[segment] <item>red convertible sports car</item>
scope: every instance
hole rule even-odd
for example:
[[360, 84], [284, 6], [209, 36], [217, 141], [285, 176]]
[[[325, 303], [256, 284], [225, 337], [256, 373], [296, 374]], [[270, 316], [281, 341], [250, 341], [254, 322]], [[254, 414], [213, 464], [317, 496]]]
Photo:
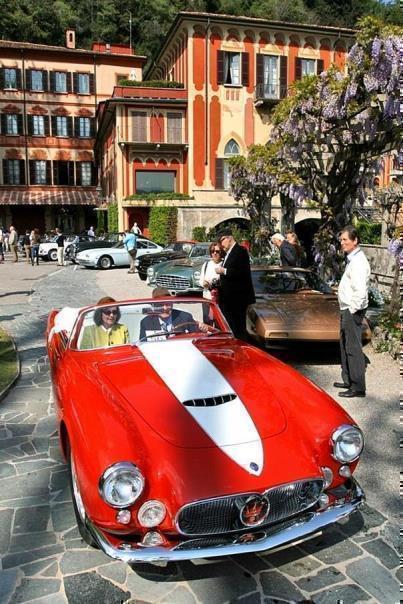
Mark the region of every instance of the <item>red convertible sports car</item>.
[[[47, 336], [61, 446], [69, 467], [74, 508], [81, 536], [113, 558], [128, 562], [176, 561], [269, 550], [310, 536], [352, 513], [364, 500], [363, 492], [352, 476], [363, 448], [363, 435], [353, 420], [332, 398], [294, 370], [260, 350], [234, 338], [217, 306], [206, 301], [182, 297], [119, 302], [115, 304], [51, 312], [48, 322]], [[98, 321], [100, 311], [117, 323], [107, 330]], [[208, 326], [200, 321], [208, 316]]]

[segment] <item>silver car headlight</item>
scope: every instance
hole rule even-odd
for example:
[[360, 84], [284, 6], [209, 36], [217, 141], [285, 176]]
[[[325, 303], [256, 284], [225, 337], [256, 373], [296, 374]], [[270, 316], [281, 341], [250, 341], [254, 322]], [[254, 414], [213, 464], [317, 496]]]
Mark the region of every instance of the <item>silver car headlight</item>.
[[143, 476], [138, 468], [130, 462], [119, 462], [107, 468], [100, 479], [99, 488], [100, 493], [105, 502], [115, 508], [125, 508], [133, 504], [141, 494], [144, 488], [145, 481]]
[[334, 431], [331, 438], [332, 444], [332, 456], [338, 461], [344, 463], [350, 463], [358, 459], [363, 449], [364, 443], [364, 438], [360, 429], [351, 425], [342, 425]]
[[197, 281], [200, 279], [201, 274], [200, 270], [195, 270], [193, 274], [193, 278], [196, 282]]
[[150, 266], [147, 270], [147, 274], [150, 278], [151, 277], [154, 275], [154, 269], [151, 267]]

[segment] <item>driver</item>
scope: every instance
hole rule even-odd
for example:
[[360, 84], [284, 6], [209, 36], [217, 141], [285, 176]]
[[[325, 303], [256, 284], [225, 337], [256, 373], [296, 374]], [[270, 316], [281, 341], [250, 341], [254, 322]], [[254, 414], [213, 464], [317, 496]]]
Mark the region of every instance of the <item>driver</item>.
[[[208, 333], [209, 327], [204, 323], [195, 321], [192, 315], [187, 312], [173, 308], [173, 303], [168, 301], [157, 302], [152, 304], [153, 312], [141, 320], [140, 327], [140, 332], [139, 337], [140, 341], [159, 333], [163, 339], [171, 332], [179, 333], [200, 332]], [[156, 287], [152, 293], [152, 298], [170, 297], [170, 293], [166, 288]]]

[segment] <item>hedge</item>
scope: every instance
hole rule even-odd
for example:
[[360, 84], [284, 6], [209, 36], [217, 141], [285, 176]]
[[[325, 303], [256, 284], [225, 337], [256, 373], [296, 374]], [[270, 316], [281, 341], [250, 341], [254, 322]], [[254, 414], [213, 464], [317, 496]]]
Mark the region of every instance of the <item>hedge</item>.
[[150, 238], [157, 243], [162, 245], [166, 245], [176, 240], [177, 226], [177, 208], [173, 207], [154, 207], [150, 209], [149, 228]]
[[111, 232], [118, 232], [118, 207], [117, 203], [113, 203], [108, 206], [108, 217], [107, 221], [108, 225], [108, 231]]
[[357, 220], [355, 225], [358, 232], [361, 243], [366, 244], [370, 244], [379, 245], [381, 242], [381, 223], [370, 223], [361, 220]]
[[177, 88], [184, 89], [184, 84], [179, 82], [173, 81], [153, 80], [141, 81], [126, 79], [122, 79], [118, 81], [118, 85], [122, 86], [135, 87], [144, 87], [167, 88]]

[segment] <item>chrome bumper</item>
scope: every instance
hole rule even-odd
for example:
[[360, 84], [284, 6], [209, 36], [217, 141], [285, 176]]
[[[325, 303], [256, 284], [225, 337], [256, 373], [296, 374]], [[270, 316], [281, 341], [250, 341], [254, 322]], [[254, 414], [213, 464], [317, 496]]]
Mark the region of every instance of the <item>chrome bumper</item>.
[[350, 501], [336, 504], [322, 511], [307, 513], [302, 517], [296, 518], [294, 522], [289, 521], [286, 527], [270, 527], [247, 534], [245, 539], [245, 533], [234, 536], [234, 542], [206, 547], [196, 547], [197, 539], [192, 540], [196, 546], [191, 549], [179, 549], [184, 545], [185, 541], [172, 547], [144, 547], [134, 544], [127, 544], [121, 549], [110, 544], [101, 531], [87, 520], [88, 527], [103, 552], [112, 558], [128, 563], [172, 562], [200, 558], [204, 559], [208, 558], [260, 552], [276, 549], [285, 545], [308, 538], [334, 523], [347, 517], [359, 508], [365, 500], [364, 494], [358, 483], [354, 482], [352, 490], [353, 494]]

